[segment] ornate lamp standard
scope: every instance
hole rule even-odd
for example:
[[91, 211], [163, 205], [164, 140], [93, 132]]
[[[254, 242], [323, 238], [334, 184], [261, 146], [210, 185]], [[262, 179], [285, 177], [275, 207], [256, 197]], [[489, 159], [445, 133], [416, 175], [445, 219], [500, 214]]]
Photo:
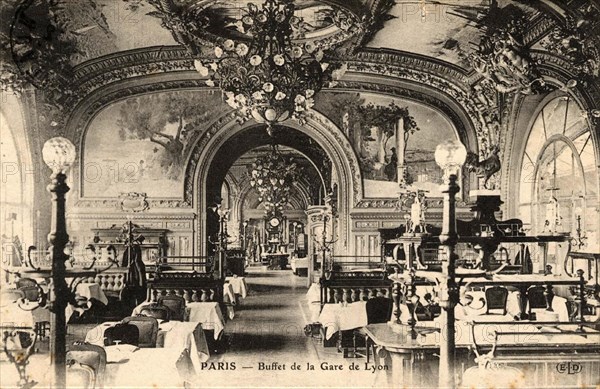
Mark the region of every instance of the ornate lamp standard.
[[227, 252], [228, 238], [227, 223], [229, 219], [230, 210], [223, 208], [220, 204], [217, 207], [217, 213], [219, 217], [219, 230], [217, 242], [212, 242], [217, 245], [218, 259], [218, 274], [220, 278], [224, 278], [227, 270], [227, 265], [226, 260], [227, 256]]
[[242, 224], [242, 248], [244, 251], [245, 252], [247, 248], [247, 233], [248, 221], [246, 220], [244, 220]]
[[456, 255], [454, 251], [458, 238], [456, 229], [455, 196], [461, 188], [457, 185], [458, 174], [466, 158], [467, 153], [464, 145], [458, 141], [447, 141], [437, 146], [435, 153], [435, 161], [444, 171], [444, 182], [442, 191], [444, 195], [443, 204], [443, 212], [442, 231], [439, 238], [443, 252], [442, 259], [442, 268], [443, 280], [440, 290], [440, 306], [442, 310], [440, 318], [440, 323], [442, 331], [442, 337], [440, 345], [440, 359], [438, 388], [455, 388], [455, 313], [454, 309], [459, 299], [459, 293], [455, 278], [455, 263]]
[[298, 222], [294, 221], [292, 224], [293, 228], [293, 252], [296, 253], [297, 251], [297, 234]]
[[51, 228], [47, 239], [50, 244], [49, 251], [51, 259], [51, 277], [49, 307], [51, 312], [50, 319], [50, 347], [51, 363], [54, 369], [54, 376], [53, 385], [57, 388], [64, 388], [66, 384], [66, 323], [65, 310], [71, 297], [72, 293], [65, 280], [66, 271], [65, 262], [69, 259], [64, 251], [69, 239], [66, 229], [65, 212], [65, 195], [70, 189], [66, 183], [66, 173], [77, 157], [75, 147], [67, 138], [57, 137], [48, 140], [44, 145], [42, 151], [43, 161], [52, 169], [51, 182], [46, 189], [52, 194], [52, 205]]

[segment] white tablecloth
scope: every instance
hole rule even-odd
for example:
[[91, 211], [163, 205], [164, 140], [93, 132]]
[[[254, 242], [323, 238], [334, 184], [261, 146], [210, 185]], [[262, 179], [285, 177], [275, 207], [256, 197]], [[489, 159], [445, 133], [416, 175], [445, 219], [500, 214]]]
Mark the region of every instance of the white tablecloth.
[[123, 362], [119, 363], [108, 363], [106, 369], [105, 387], [126, 388], [139, 388], [144, 387], [149, 388], [153, 387], [158, 388], [180, 388], [184, 387], [184, 381], [177, 370], [176, 363], [181, 355], [181, 350], [174, 348], [142, 348], [132, 352], [123, 352]]
[[218, 339], [224, 327], [224, 319], [218, 303], [214, 302], [194, 302], [186, 304], [186, 311], [187, 321], [194, 322], [201, 322], [203, 328], [209, 330], [214, 330], [214, 340]]
[[[218, 302], [191, 302], [186, 304], [186, 312], [184, 320], [191, 322], [197, 322], [201, 323], [204, 329], [210, 330], [214, 330], [214, 338], [217, 340], [224, 327], [224, 319], [220, 308]], [[143, 307], [152, 303], [150, 302], [144, 302], [133, 309], [132, 316], [135, 316], [140, 314]]]
[[223, 297], [224, 295], [224, 302], [233, 304], [234, 305], [237, 303], [235, 294], [233, 286], [231, 283], [225, 283], [224, 286]]
[[330, 339], [337, 331], [347, 330], [366, 326], [368, 323], [366, 308], [366, 302], [362, 301], [346, 304], [348, 305], [336, 304], [325, 304], [319, 317], [319, 321], [326, 330], [326, 339]]
[[89, 299], [94, 299], [106, 305], [108, 304], [108, 300], [105, 294], [97, 283], [79, 283], [76, 288], [76, 294], [80, 295]]
[[178, 349], [182, 351], [186, 348], [189, 350], [192, 362], [196, 371], [201, 371], [201, 362], [207, 361], [210, 355], [208, 347], [203, 329], [202, 324], [195, 322], [182, 322], [172, 321], [161, 324], [158, 338], [157, 345], [166, 348], [171, 348]]
[[319, 302], [320, 304], [320, 294], [321, 289], [319, 284], [317, 283], [312, 283], [306, 294], [306, 299], [308, 303]]
[[308, 290], [306, 296], [306, 300], [308, 304], [308, 307], [310, 315], [309, 323], [315, 323], [319, 321], [320, 311], [321, 306], [320, 305], [320, 285], [317, 283], [313, 283]]
[[245, 279], [245, 277], [240, 277], [235, 275], [231, 277], [226, 277], [225, 282], [230, 284], [233, 288], [234, 294], [239, 295], [243, 298], [247, 297], [248, 288]]
[[[210, 355], [202, 325], [197, 322], [189, 322], [169, 321], [160, 324], [157, 339], [157, 348], [173, 348], [183, 352], [184, 347], [190, 351], [191, 359], [196, 369], [200, 369], [200, 363], [206, 361]], [[85, 341], [94, 345], [104, 346], [104, 332], [109, 328], [120, 322], [115, 321], [111, 321], [100, 324], [89, 330], [86, 335]]]
[[231, 321], [235, 316], [235, 314], [233, 305], [237, 305], [237, 301], [235, 293], [231, 284], [225, 282], [224, 286], [224, 290], [223, 292], [224, 296], [224, 301], [225, 303], [229, 303], [232, 305], [226, 305], [227, 315], [227, 316]]

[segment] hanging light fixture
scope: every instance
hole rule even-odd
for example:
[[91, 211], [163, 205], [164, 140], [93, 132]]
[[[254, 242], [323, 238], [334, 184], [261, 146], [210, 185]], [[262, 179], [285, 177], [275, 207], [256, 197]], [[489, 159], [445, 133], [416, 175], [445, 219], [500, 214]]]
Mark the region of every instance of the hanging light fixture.
[[259, 202], [263, 203], [268, 214], [281, 214], [285, 205], [289, 202], [290, 193], [297, 179], [299, 168], [297, 164], [292, 157], [286, 158], [278, 150], [277, 145], [273, 145], [270, 153], [266, 155], [259, 157], [253, 162], [250, 181], [251, 186], [257, 190]]
[[236, 109], [243, 117], [253, 118], [260, 123], [267, 123], [267, 130], [271, 135], [273, 125], [293, 118], [304, 124], [306, 112], [313, 107], [315, 94], [342, 76], [346, 69], [345, 65], [329, 63], [324, 60], [324, 49], [310, 42], [298, 43], [292, 41], [303, 23], [302, 19], [294, 15], [295, 5], [289, 0], [266, 0], [260, 8], [255, 4], [249, 3], [240, 21], [243, 28], [252, 38], [251, 43], [236, 43], [230, 39], [215, 47], [214, 52], [216, 59], [212, 62], [196, 59], [194, 63], [196, 70], [203, 76], [208, 76], [207, 85], [212, 86], [218, 85], [225, 95], [227, 104]]

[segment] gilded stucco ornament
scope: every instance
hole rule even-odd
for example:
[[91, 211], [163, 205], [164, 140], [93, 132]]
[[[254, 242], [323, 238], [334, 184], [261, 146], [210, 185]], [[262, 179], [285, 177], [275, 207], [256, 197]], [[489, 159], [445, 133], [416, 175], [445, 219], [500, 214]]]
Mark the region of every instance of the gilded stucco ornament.
[[486, 34], [481, 37], [477, 50], [468, 56], [469, 61], [472, 67], [500, 93], [520, 93], [528, 95], [542, 92], [545, 88], [545, 82], [537, 68], [537, 63], [532, 59], [528, 48], [523, 41], [527, 27], [527, 20], [525, 16], [520, 15], [512, 18], [503, 27], [488, 28]]
[[566, 15], [564, 22], [559, 22], [545, 39], [540, 44], [550, 52], [556, 53], [568, 59], [581, 80], [588, 78], [598, 78], [600, 75], [600, 43], [591, 31], [597, 26], [600, 19], [600, 11], [590, 5], [584, 7], [580, 14], [576, 16], [572, 15]]

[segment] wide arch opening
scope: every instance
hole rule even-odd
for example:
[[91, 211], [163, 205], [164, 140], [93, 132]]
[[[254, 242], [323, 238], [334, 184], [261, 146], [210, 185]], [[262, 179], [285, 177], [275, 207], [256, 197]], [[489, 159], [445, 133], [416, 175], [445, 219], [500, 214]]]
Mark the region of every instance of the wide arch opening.
[[[206, 227], [203, 236], [207, 243], [207, 254], [211, 256], [215, 252], [214, 238], [219, 232], [218, 218], [213, 215], [216, 204], [228, 208], [230, 212], [227, 224], [228, 234], [231, 238], [233, 247], [244, 249], [252, 248], [251, 257], [258, 262], [261, 252], [278, 250], [267, 243], [276, 241], [279, 246], [295, 245], [290, 249], [295, 250], [296, 234], [302, 231], [296, 227], [306, 224], [306, 211], [309, 206], [324, 204], [325, 197], [332, 185], [332, 181], [335, 174], [331, 160], [326, 151], [309, 135], [295, 128], [279, 126], [270, 137], [262, 124], [246, 128], [234, 135], [222, 144], [216, 152], [208, 168], [204, 185], [200, 182], [208, 207], [206, 221]], [[268, 217], [272, 214], [265, 206], [266, 199], [262, 199], [256, 187], [251, 186], [253, 163], [273, 152], [273, 147], [291, 164], [297, 164], [298, 174], [296, 180], [291, 185], [289, 197], [278, 214], [282, 222], [275, 228], [269, 225]]]

